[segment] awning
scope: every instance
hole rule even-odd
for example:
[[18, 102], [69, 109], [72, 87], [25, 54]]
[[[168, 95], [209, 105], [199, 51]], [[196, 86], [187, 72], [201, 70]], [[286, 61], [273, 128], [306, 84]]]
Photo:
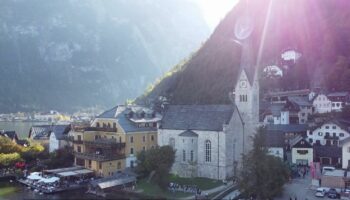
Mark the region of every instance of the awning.
[[81, 174], [87, 174], [94, 173], [94, 171], [87, 169], [84, 169], [80, 170], [74, 171], [74, 173]]
[[58, 177], [52, 177], [50, 178], [44, 178], [39, 181], [40, 182], [48, 183], [52, 183], [56, 182], [60, 180]]
[[43, 172], [50, 173], [59, 173], [63, 172], [72, 171], [84, 169], [84, 168], [80, 166], [76, 166], [74, 167], [62, 168], [58, 169], [46, 170]]
[[116, 186], [124, 185], [125, 184], [132, 183], [136, 181], [136, 178], [134, 177], [129, 177], [125, 178], [121, 178], [123, 179], [116, 178], [118, 179], [111, 180], [104, 182], [98, 183], [97, 185], [102, 189], [108, 188]]
[[73, 171], [69, 171], [65, 172], [62, 172], [57, 174], [58, 176], [62, 177], [77, 176], [78, 174]]
[[27, 179], [35, 180], [39, 180], [43, 178], [43, 177], [39, 175], [41, 173], [37, 172], [35, 172], [31, 173], [28, 177], [27, 175]]

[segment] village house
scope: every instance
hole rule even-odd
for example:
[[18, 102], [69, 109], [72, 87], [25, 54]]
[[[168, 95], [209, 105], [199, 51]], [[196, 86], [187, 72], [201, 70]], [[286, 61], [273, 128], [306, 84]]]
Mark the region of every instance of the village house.
[[315, 145], [313, 144], [320, 145], [338, 145], [340, 141], [350, 137], [349, 126], [350, 128], [350, 122], [344, 120], [338, 119], [339, 120], [335, 119], [334, 120], [330, 120], [323, 123], [317, 126], [312, 129], [308, 130], [307, 137], [310, 144]]
[[309, 117], [313, 112], [312, 104], [308, 101], [308, 97], [292, 96], [286, 96], [283, 101], [273, 102], [273, 101], [268, 104], [266, 109], [263, 112], [263, 120], [264, 124], [304, 124], [308, 122]]
[[347, 104], [350, 102], [350, 97], [349, 92], [335, 92], [333, 93], [329, 93], [327, 96], [330, 101], [331, 101], [331, 105], [332, 111], [338, 112], [342, 111], [342, 110], [345, 106]]
[[51, 127], [49, 141], [49, 152], [52, 152], [59, 149], [64, 148], [67, 146], [69, 146], [69, 142], [67, 141], [67, 137], [70, 130], [71, 130], [71, 126], [69, 125], [56, 125]]
[[[29, 131], [28, 138], [40, 143], [41, 144], [47, 148], [50, 149], [50, 142], [53, 142], [52, 143], [52, 150], [59, 148], [57, 147], [62, 147], [62, 145], [64, 146], [65, 141], [63, 141], [63, 139], [58, 135], [67, 135], [69, 131], [69, 129], [68, 131], [70, 125], [39, 125], [35, 126], [32, 126]], [[50, 140], [51, 133], [55, 130], [56, 133], [58, 137], [57, 139], [56, 136], [53, 136], [51, 141]], [[68, 129], [67, 130], [67, 131], [64, 130]]]
[[291, 148], [292, 163], [294, 164], [298, 164], [305, 165], [309, 166], [312, 161], [313, 163], [313, 158], [314, 154], [313, 153], [313, 149], [312, 145], [308, 143], [306, 139], [301, 136], [297, 136], [297, 137], [292, 140], [291, 140], [290, 144]]
[[314, 112], [317, 113], [327, 113], [332, 111], [332, 102], [328, 99], [327, 95], [320, 93], [321, 94], [316, 94], [312, 101], [312, 104], [314, 108]]
[[131, 106], [120, 105], [104, 112], [93, 120], [89, 127], [80, 127], [73, 130], [74, 139], [73, 140], [74, 145], [75, 163], [77, 165], [83, 166], [94, 171], [97, 176], [106, 177], [115, 176], [117, 172], [123, 171], [127, 168], [133, 168], [136, 164], [136, 157], [139, 152], [154, 148], [157, 146], [157, 122], [161, 119], [161, 115], [150, 109], [145, 107], [130, 105]]
[[145, 107], [139, 106], [127, 106], [121, 105], [113, 108], [103, 113], [95, 118], [91, 125], [93, 127], [102, 127], [113, 128], [116, 130], [115, 137], [121, 141], [125, 142], [126, 167], [132, 167], [136, 166], [136, 157], [137, 153], [153, 148], [157, 147], [157, 123], [163, 118], [160, 114], [151, 109]]

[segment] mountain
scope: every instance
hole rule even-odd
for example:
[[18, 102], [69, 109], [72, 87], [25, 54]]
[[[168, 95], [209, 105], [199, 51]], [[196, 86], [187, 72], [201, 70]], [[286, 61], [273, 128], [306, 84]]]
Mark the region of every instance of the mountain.
[[108, 1], [92, 0], [1, 0], [0, 5], [0, 112], [10, 112], [55, 109], [65, 111], [70, 111], [98, 105], [108, 107], [136, 97], [151, 83], [158, 77], [193, 51], [199, 48], [202, 42], [206, 40], [210, 33], [196, 4], [187, 0], [169, 0], [165, 1], [153, 0], [134, 1], [130, 0], [112, 0]]
[[[235, 25], [241, 17], [248, 16], [252, 21], [253, 31], [247, 40], [253, 45], [249, 53], [260, 72], [262, 93], [268, 90], [288, 90], [321, 87], [330, 90], [350, 90], [350, 20], [350, 1], [344, 0], [287, 0], [283, 1], [273, 0], [241, 0], [224, 18], [204, 45], [185, 62], [181, 63], [155, 84], [154, 88], [137, 99], [137, 103], [147, 103], [155, 100], [160, 96], [165, 96], [172, 104], [214, 104], [229, 103], [229, 92], [233, 91], [237, 75], [241, 66], [241, 54], [244, 53], [235, 34]], [[276, 65], [282, 69], [284, 75], [280, 78], [263, 76], [263, 69], [271, 65]], [[292, 50], [300, 53], [301, 57], [294, 63], [286, 62], [281, 59], [281, 54], [287, 50]]]

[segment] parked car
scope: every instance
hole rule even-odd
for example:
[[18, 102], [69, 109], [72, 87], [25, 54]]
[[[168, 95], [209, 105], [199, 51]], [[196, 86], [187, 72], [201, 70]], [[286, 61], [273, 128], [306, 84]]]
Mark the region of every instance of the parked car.
[[329, 198], [334, 199], [340, 199], [340, 194], [335, 190], [337, 189], [332, 188], [328, 191], [327, 195]]
[[317, 197], [325, 197], [326, 193], [326, 190], [323, 188], [317, 188], [315, 195]]

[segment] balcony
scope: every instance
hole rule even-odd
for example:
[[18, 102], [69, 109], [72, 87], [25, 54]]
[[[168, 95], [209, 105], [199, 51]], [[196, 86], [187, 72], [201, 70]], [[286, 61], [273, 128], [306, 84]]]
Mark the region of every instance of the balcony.
[[105, 154], [88, 153], [84, 153], [74, 152], [75, 157], [81, 159], [88, 160], [92, 160], [100, 162], [107, 161], [123, 159], [125, 158], [125, 155], [116, 154], [112, 153], [107, 155]]
[[94, 131], [109, 132], [117, 132], [117, 128], [100, 127], [99, 127], [88, 127], [84, 128], [84, 131]]
[[116, 141], [118, 140], [114, 139], [99, 138], [94, 140], [88, 141], [84, 141], [84, 144], [88, 146], [91, 146], [103, 148], [117, 148], [122, 149], [120, 148], [125, 148], [125, 143], [121, 143]]

